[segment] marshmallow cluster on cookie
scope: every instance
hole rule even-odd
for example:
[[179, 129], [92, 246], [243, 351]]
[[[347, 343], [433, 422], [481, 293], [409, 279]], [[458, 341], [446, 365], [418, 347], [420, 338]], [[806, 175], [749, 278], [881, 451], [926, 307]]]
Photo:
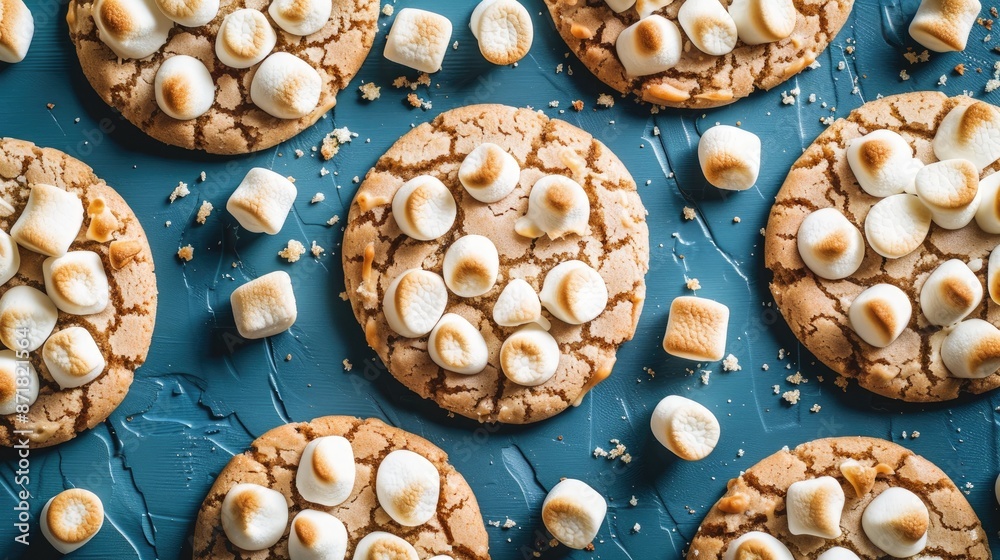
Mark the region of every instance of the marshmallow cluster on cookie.
[[121, 59], [143, 59], [154, 54], [166, 43], [174, 22], [162, 13], [153, 0], [94, 0], [92, 11], [99, 38]]

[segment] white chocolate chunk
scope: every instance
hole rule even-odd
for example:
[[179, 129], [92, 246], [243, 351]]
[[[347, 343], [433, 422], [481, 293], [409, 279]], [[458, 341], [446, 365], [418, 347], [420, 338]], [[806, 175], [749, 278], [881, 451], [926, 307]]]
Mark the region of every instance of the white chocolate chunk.
[[970, 161], [959, 159], [952, 159], [929, 164], [916, 173], [915, 182], [916, 194], [927, 208], [931, 211], [933, 222], [943, 228], [952, 230], [961, 228], [970, 223], [979, 209], [979, 172]]
[[17, 412], [24, 413], [37, 399], [40, 384], [37, 373], [33, 365], [26, 359], [18, 358], [13, 350], [1, 350], [0, 355], [0, 415], [8, 415]]
[[692, 2], [684, 2], [678, 13], [678, 20], [685, 33], [695, 46], [704, 53], [714, 56], [720, 56], [730, 53], [735, 47], [738, 40], [738, 33], [735, 21], [723, 5], [718, 0], [701, 0]]
[[529, 51], [533, 41], [533, 25], [527, 9], [515, 0], [482, 0], [474, 10], [471, 16], [470, 27], [478, 42], [480, 50], [485, 59], [494, 64], [507, 65], [515, 63], [522, 59]]
[[71, 251], [60, 257], [50, 257], [44, 260], [42, 267], [46, 292], [58, 309], [66, 313], [77, 315], [88, 315], [103, 312], [109, 301], [110, 291], [106, 273], [100, 256], [91, 251]]
[[120, 59], [143, 59], [157, 52], [166, 42], [174, 23], [164, 15], [152, 0], [95, 0], [92, 7], [92, 13], [99, 37]]
[[536, 180], [529, 195], [527, 214], [516, 221], [514, 230], [520, 235], [532, 238], [548, 235], [550, 239], [558, 239], [569, 234], [585, 235], [589, 232], [590, 202], [586, 192], [580, 184], [570, 178], [560, 175], [548, 175]]
[[387, 37], [384, 55], [386, 59], [422, 72], [433, 73], [439, 71], [450, 43], [452, 24], [445, 16], [428, 11], [411, 8], [404, 8], [398, 12]]
[[393, 217], [402, 232], [412, 238], [423, 241], [427, 241], [436, 239], [450, 230], [457, 215], [457, 206], [451, 191], [437, 178], [427, 175], [421, 175], [406, 182], [397, 190], [393, 197], [392, 204]]
[[918, 159], [913, 157], [913, 149], [902, 136], [892, 130], [878, 129], [858, 138], [849, 141], [846, 153], [848, 163], [860, 187], [868, 194], [879, 198], [911, 191], [916, 175], [924, 164]]
[[890, 487], [874, 498], [868, 505], [862, 515], [862, 526], [865, 534], [872, 543], [886, 553], [896, 558], [905, 558], [918, 554], [926, 547], [929, 518], [927, 507], [916, 494], [904, 488], [898, 487]]
[[355, 457], [351, 443], [347, 439], [340, 436], [325, 436], [314, 439], [307, 444], [300, 458], [296, 478], [296, 487], [302, 497], [310, 502], [331, 507], [343, 503], [352, 493], [356, 477]]
[[389, 533], [377, 531], [366, 535], [356, 546], [353, 560], [419, 560], [419, 555], [411, 544], [399, 537]]
[[1000, 157], [1000, 110], [988, 103], [977, 101], [969, 105], [954, 107], [944, 118], [939, 125], [932, 144], [935, 155], [939, 160], [956, 159], [965, 159], [971, 161], [980, 172]]
[[428, 341], [428, 352], [433, 362], [446, 370], [465, 375], [477, 374], [486, 368], [489, 356], [489, 351], [484, 338], [478, 329], [462, 316], [452, 313], [448, 313], [443, 316], [431, 332]]
[[789, 531], [794, 535], [811, 535], [826, 539], [837, 539], [842, 533], [840, 526], [841, 514], [846, 498], [840, 483], [830, 475], [816, 478], [798, 481], [790, 485], [787, 491], [785, 501]]
[[994, 173], [981, 180], [979, 184], [979, 205], [975, 215], [975, 220], [979, 228], [987, 233], [994, 234], [1000, 234], [1000, 173]]
[[820, 555], [816, 560], [860, 560], [860, 558], [853, 552], [848, 549], [841, 547], [834, 547], [827, 550]]
[[11, 236], [0, 229], [0, 285], [2, 285], [15, 276], [20, 266], [20, 252], [16, 243]]
[[594, 489], [580, 480], [566, 478], [554, 486], [548, 493], [542, 505], [542, 520], [547, 530], [562, 544], [572, 549], [582, 550], [594, 540], [604, 521], [607, 511], [607, 501]]
[[32, 352], [42, 346], [56, 325], [58, 317], [58, 310], [50, 298], [44, 293], [32, 287], [23, 285], [11, 287], [0, 298], [0, 342], [12, 350]]
[[[994, 302], [1000, 304], [1000, 249], [1000, 244], [992, 250], [988, 261], [987, 270], [987, 287], [989, 295]], [[0, 310], [2, 310], [2, 304], [0, 304]]]
[[740, 40], [749, 45], [756, 45], [780, 41], [790, 36], [795, 28], [798, 13], [792, 0], [733, 0], [729, 7], [729, 12], [736, 24]]
[[885, 347], [894, 342], [906, 327], [912, 315], [912, 305], [907, 295], [899, 288], [890, 284], [877, 284], [861, 292], [852, 302], [849, 311], [849, 320], [851, 328], [867, 343], [878, 348]]
[[408, 269], [395, 278], [389, 285], [383, 297], [383, 312], [390, 328], [398, 334], [408, 338], [420, 337], [430, 333], [442, 316], [447, 305], [448, 297], [446, 285], [440, 276], [432, 272], [419, 269]]
[[777, 539], [769, 534], [757, 531], [752, 531], [742, 535], [731, 542], [723, 555], [723, 560], [742, 560], [749, 559], [772, 560], [795, 560], [786, 546]]
[[209, 110], [214, 102], [216, 88], [212, 77], [206, 66], [198, 59], [185, 55], [175, 55], [165, 60], [157, 71], [154, 82], [155, 99], [159, 108], [170, 117], [180, 120], [188, 120], [197, 118]]
[[34, 21], [31, 12], [22, 0], [6, 0], [3, 4], [3, 8], [0, 12], [0, 38], [0, 61], [8, 63], [18, 63], [24, 59], [32, 41], [34, 30]]
[[836, 208], [823, 208], [810, 213], [800, 224], [796, 238], [799, 255], [808, 268], [819, 277], [834, 280], [845, 278], [854, 274], [862, 264], [865, 254], [865, 243], [861, 232]]
[[43, 346], [42, 357], [50, 375], [62, 389], [78, 387], [86, 384], [97, 378], [104, 370], [106, 362], [104, 357], [89, 331], [81, 327], [69, 327], [51, 335]]
[[498, 145], [486, 142], [480, 145], [467, 155], [459, 168], [458, 177], [463, 186], [472, 197], [481, 202], [488, 203], [496, 202], [508, 196], [517, 185], [520, 175], [520, 166], [515, 158]]
[[225, 16], [216, 34], [215, 53], [220, 62], [230, 67], [239, 69], [248, 68], [262, 61], [273, 49], [276, 43], [277, 37], [274, 30], [264, 14], [258, 10], [247, 8], [242, 8], [234, 11]]
[[1000, 330], [990, 323], [980, 319], [969, 319], [958, 324], [949, 332], [942, 344], [941, 351], [942, 360], [952, 376], [964, 379], [982, 379], [996, 373], [1000, 366]]
[[895, 194], [882, 199], [870, 209], [865, 219], [865, 236], [871, 248], [884, 257], [891, 259], [899, 258], [908, 255], [922, 244], [929, 230], [931, 221], [931, 212], [916, 196], [908, 194]]
[[297, 194], [297, 189], [287, 178], [270, 170], [258, 167], [250, 170], [229, 198], [226, 207], [227, 211], [234, 216], [243, 228], [254, 233], [276, 234], [281, 230]]
[[541, 315], [541, 305], [538, 295], [529, 283], [522, 279], [512, 279], [501, 293], [494, 305], [493, 312], [494, 321], [500, 326], [513, 327], [531, 323], [539, 323], [542, 327], [547, 329], [549, 325], [548, 321]]
[[80, 488], [72, 488], [59, 493], [48, 501], [42, 509], [40, 519], [40, 527], [42, 534], [55, 549], [63, 554], [68, 554], [87, 544], [103, 527], [104, 517], [103, 503], [98, 496], [88, 490]]
[[718, 188], [726, 190], [745, 190], [751, 188], [756, 182], [759, 174], [761, 157], [761, 142], [758, 136], [741, 128], [725, 125], [717, 125], [707, 130], [699, 140], [698, 151], [699, 162], [703, 173], [709, 183]]
[[47, 256], [62, 256], [79, 234], [84, 218], [84, 212], [82, 203], [77, 195], [54, 186], [36, 183], [32, 186], [27, 203], [21, 215], [11, 228], [10, 235], [19, 246]]
[[481, 235], [466, 235], [454, 241], [448, 248], [443, 259], [443, 272], [445, 283], [452, 292], [461, 297], [474, 297], [482, 295], [490, 291], [496, 283], [499, 270], [499, 257], [497, 249], [490, 239]]
[[681, 33], [675, 23], [659, 15], [654, 14], [639, 21], [622, 30], [616, 41], [616, 52], [628, 76], [646, 76], [666, 71], [676, 66], [680, 59], [683, 50]]
[[268, 12], [278, 27], [293, 35], [304, 36], [310, 35], [319, 31], [325, 26], [331, 16], [333, 4], [332, 0], [272, 0], [269, 7]]
[[155, 0], [157, 6], [163, 15], [175, 22], [186, 27], [199, 27], [207, 24], [213, 20], [219, 12], [220, 0]]
[[933, 51], [940, 52], [964, 51], [971, 31], [981, 10], [981, 3], [977, 0], [921, 0], [919, 7], [909, 27], [909, 32], [912, 38], [925, 47]]
[[699, 403], [678, 395], [669, 395], [658, 403], [651, 416], [650, 426], [654, 436], [663, 446], [682, 459], [689, 461], [701, 460], [711, 454], [718, 442], [721, 432], [718, 420], [711, 411]]
[[531, 387], [541, 385], [550, 379], [557, 371], [560, 359], [560, 350], [557, 342], [547, 331], [535, 324], [529, 324], [509, 336], [503, 343], [500, 353], [500, 363], [502, 371], [508, 379], [519, 385]]
[[729, 316], [729, 308], [723, 304], [709, 299], [692, 296], [682, 296], [674, 299], [671, 305], [663, 343], [664, 350], [669, 354], [686, 359], [700, 361], [717, 361], [722, 359], [725, 353]]
[[428, 522], [435, 516], [440, 493], [440, 475], [437, 469], [427, 458], [408, 450], [395, 450], [384, 458], [378, 468], [376, 479], [376, 492], [379, 504], [394, 521], [406, 527], [415, 527]]
[[556, 265], [546, 274], [539, 297], [542, 304], [551, 314], [564, 322], [577, 325], [589, 322], [598, 317], [606, 308], [608, 301], [607, 285], [599, 273], [584, 262], [577, 260], [569, 260]]
[[256, 484], [242, 483], [234, 486], [228, 491], [222, 503], [221, 519], [224, 532], [232, 544], [247, 551], [263, 550], [272, 546], [280, 540], [288, 522], [288, 506], [285, 496], [279, 492]]
[[325, 512], [310, 509], [306, 509], [298, 513], [292, 520], [288, 542], [289, 560], [344, 560], [348, 544], [348, 535], [345, 525], [339, 519]]
[[258, 339], [276, 335], [289, 329], [294, 323], [297, 317], [297, 307], [290, 276], [285, 271], [274, 271], [247, 282], [234, 290], [230, 298], [235, 324], [240, 335], [248, 339]]
[[960, 321], [980, 305], [983, 295], [983, 288], [978, 278], [962, 260], [950, 259], [937, 267], [927, 278], [921, 288], [920, 297], [921, 311], [930, 323], [939, 326], [948, 326]]
[[315, 68], [300, 58], [285, 52], [275, 52], [266, 58], [258, 68], [251, 83], [250, 95], [253, 104], [273, 117], [284, 119], [297, 119], [307, 116], [316, 109], [323, 89], [323, 79]]

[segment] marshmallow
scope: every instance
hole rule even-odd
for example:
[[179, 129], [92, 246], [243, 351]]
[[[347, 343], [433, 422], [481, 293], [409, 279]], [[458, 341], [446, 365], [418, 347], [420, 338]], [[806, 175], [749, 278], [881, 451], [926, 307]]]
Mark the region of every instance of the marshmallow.
[[216, 87], [208, 69], [199, 59], [185, 55], [175, 55], [165, 60], [157, 71], [154, 82], [155, 99], [159, 108], [170, 117], [179, 120], [188, 120], [197, 118], [209, 110], [214, 102]]
[[20, 253], [16, 242], [5, 232], [0, 229], [0, 285], [2, 285], [15, 276], [19, 269], [20, 265]]
[[423, 456], [408, 450], [395, 450], [387, 455], [379, 465], [376, 477], [376, 492], [379, 504], [394, 521], [406, 527], [414, 527], [429, 522], [436, 514], [440, 491], [440, 475], [436, 467]]
[[738, 33], [735, 21], [723, 5], [717, 0], [701, 0], [692, 2], [684, 2], [678, 13], [678, 20], [685, 33], [695, 46], [704, 53], [714, 56], [726, 55], [734, 49], [738, 40]]
[[443, 59], [448, 49], [452, 32], [452, 25], [449, 19], [439, 14], [419, 9], [405, 8], [398, 12], [387, 37], [384, 55], [386, 59], [422, 72], [433, 73], [441, 69]]
[[89, 490], [74, 488], [63, 491], [52, 498], [43, 507], [40, 518], [40, 528], [43, 535], [56, 550], [63, 554], [68, 554], [85, 545], [101, 530], [104, 520], [104, 509], [101, 499]]
[[157, 6], [162, 14], [171, 20], [185, 27], [199, 27], [207, 24], [215, 18], [219, 10], [220, 0], [155, 0]]
[[949, 332], [941, 346], [942, 361], [953, 377], [968, 379], [982, 379], [996, 373], [1000, 366], [1000, 330], [990, 323], [980, 319], [970, 319], [960, 323]]
[[607, 4], [614, 12], [619, 13], [623, 12], [627, 10], [633, 6], [636, 2], [636, 0], [604, 0]]
[[997, 501], [998, 504], [1000, 504], [1000, 475], [998, 475], [997, 480], [996, 478], [994, 489], [995, 493], [995, 497]]
[[529, 195], [527, 214], [516, 221], [515, 232], [525, 237], [536, 238], [547, 234], [550, 239], [558, 239], [568, 234], [586, 235], [589, 230], [590, 202], [586, 192], [580, 184], [570, 178], [559, 175], [548, 175], [536, 180]]
[[401, 538], [389, 533], [377, 531], [369, 534], [359, 541], [355, 549], [353, 560], [419, 560], [418, 554], [413, 546]]
[[392, 199], [392, 212], [396, 222], [402, 232], [412, 238], [423, 241], [434, 240], [450, 230], [457, 215], [457, 206], [451, 191], [437, 178], [427, 175], [421, 175], [406, 182], [397, 190]]
[[963, 51], [966, 46], [971, 30], [981, 10], [981, 3], [977, 0], [921, 0], [919, 7], [909, 27], [909, 32], [912, 38], [922, 45], [933, 51], [940, 52]]
[[906, 489], [898, 487], [890, 487], [873, 499], [864, 510], [862, 517], [862, 527], [865, 534], [872, 543], [886, 553], [896, 558], [906, 558], [920, 553], [927, 545], [927, 533], [929, 526], [929, 514], [926, 506], [917, 495]]
[[548, 321], [541, 315], [541, 304], [537, 294], [530, 284], [522, 279], [512, 279], [498, 297], [493, 309], [494, 322], [501, 326], [514, 327], [529, 323], [539, 323], [542, 327], [547, 329], [549, 325]]
[[994, 173], [979, 182], [979, 205], [975, 215], [975, 220], [980, 229], [987, 233], [994, 234], [1000, 234], [1000, 173]]
[[93, 381], [104, 371], [106, 364], [104, 357], [89, 331], [81, 327], [69, 327], [51, 335], [43, 345], [42, 357], [50, 375], [62, 389], [79, 387]]
[[820, 555], [816, 560], [860, 560], [860, 558], [853, 552], [848, 549], [841, 547], [834, 547], [827, 550]]
[[916, 173], [915, 182], [916, 194], [924, 205], [931, 211], [932, 219], [940, 227], [952, 230], [961, 228], [971, 222], [979, 208], [979, 174], [975, 166], [967, 160], [953, 159], [929, 164]]
[[235, 324], [240, 335], [248, 339], [258, 339], [272, 336], [287, 330], [293, 325], [297, 317], [297, 307], [290, 276], [285, 271], [275, 271], [257, 278], [237, 288], [232, 293], [230, 298]]
[[10, 63], [16, 63], [21, 61], [25, 58], [33, 36], [34, 28], [34, 21], [30, 11], [22, 0], [8, 0], [3, 2], [3, 7], [0, 11], [0, 27], [3, 31], [0, 35], [0, 61]]
[[839, 469], [847, 482], [851, 484], [855, 492], [857, 498], [861, 498], [868, 494], [874, 487], [877, 477], [882, 474], [894, 474], [894, 470], [885, 463], [880, 463], [874, 466], [865, 465], [854, 459], [847, 459], [839, 464]]
[[713, 300], [691, 296], [682, 296], [674, 299], [671, 305], [663, 345], [664, 350], [669, 354], [682, 358], [698, 361], [717, 361], [722, 359], [725, 352], [729, 315], [729, 307]]
[[942, 120], [935, 134], [932, 144], [935, 155], [939, 160], [956, 159], [965, 159], [972, 162], [980, 172], [1000, 157], [1000, 110], [985, 102], [977, 101], [970, 104], [954, 107]]
[[473, 297], [485, 294], [492, 289], [496, 282], [499, 269], [499, 256], [496, 247], [489, 238], [479, 235], [466, 235], [453, 242], [446, 251], [443, 261], [443, 272], [445, 283], [452, 292], [461, 297]]
[[756, 45], [780, 41], [790, 36], [796, 27], [797, 12], [793, 0], [734, 0], [729, 7], [729, 12], [735, 22], [740, 40], [749, 45]]
[[560, 354], [558, 343], [546, 330], [535, 324], [529, 324], [509, 336], [504, 342], [500, 351], [500, 363], [502, 371], [508, 379], [519, 385], [530, 387], [541, 385], [550, 379], [558, 369]]
[[344, 502], [352, 493], [356, 477], [355, 458], [351, 442], [340, 436], [325, 436], [314, 439], [307, 444], [300, 458], [296, 478], [296, 487], [302, 497], [308, 501], [326, 506], [336, 506]]
[[789, 532], [795, 535], [809, 535], [827, 539], [837, 539], [842, 533], [840, 526], [841, 513], [846, 499], [843, 489], [835, 478], [827, 476], [799, 481], [790, 485], [787, 491], [785, 501]]
[[566, 478], [554, 486], [548, 493], [542, 505], [542, 520], [547, 530], [562, 544], [572, 549], [582, 550], [593, 541], [603, 524], [607, 511], [607, 501], [594, 489], [580, 480]]
[[442, 555], [437, 555], [430, 558], [429, 560], [454, 560], [454, 558], [448, 555]]
[[239, 69], [248, 68], [264, 60], [275, 46], [277, 37], [274, 30], [264, 14], [258, 10], [246, 8], [236, 10], [225, 16], [216, 34], [215, 52], [220, 62], [230, 67]]
[[12, 350], [31, 352], [42, 346], [56, 325], [58, 317], [58, 310], [50, 298], [44, 293], [32, 287], [22, 285], [13, 287], [6, 291], [0, 299], [0, 342]]
[[0, 354], [0, 415], [8, 415], [17, 412], [26, 413], [29, 407], [36, 401], [39, 390], [39, 380], [36, 370], [30, 362], [23, 358], [18, 358], [14, 350], [2, 350]]
[[731, 542], [723, 555], [722, 560], [742, 560], [749, 559], [772, 560], [794, 560], [791, 553], [784, 544], [769, 534], [757, 531], [752, 531], [742, 535]]
[[293, 35], [304, 36], [310, 35], [319, 31], [324, 27], [330, 18], [333, 4], [332, 0], [272, 0], [269, 7], [268, 12], [278, 27]]
[[608, 302], [607, 285], [599, 273], [584, 262], [577, 260], [569, 260], [556, 265], [546, 274], [539, 297], [542, 304], [551, 314], [566, 323], [579, 325], [593, 320], [603, 312]]
[[310, 509], [299, 512], [293, 519], [289, 533], [288, 550], [290, 560], [344, 560], [348, 543], [348, 535], [345, 525], [338, 519], [328, 513]]
[[938, 266], [928, 277], [921, 288], [920, 297], [921, 311], [930, 323], [939, 326], [948, 326], [962, 320], [982, 302], [983, 288], [978, 278], [962, 260], [951, 259]]
[[718, 420], [711, 411], [699, 403], [681, 396], [669, 395], [661, 400], [656, 406], [651, 416], [650, 425], [652, 433], [662, 445], [682, 459], [689, 461], [701, 460], [711, 454], [719, 440], [721, 430]]
[[452, 313], [448, 313], [443, 316], [431, 332], [428, 341], [428, 352], [432, 360], [443, 369], [457, 373], [467, 375], [479, 373], [486, 367], [489, 356], [489, 350], [481, 332], [462, 316]]
[[101, 243], [106, 243], [113, 240], [117, 231], [120, 227], [120, 223], [114, 213], [103, 198], [98, 197], [92, 199], [88, 205], [87, 210], [87, 214], [89, 222], [85, 236], [89, 240]]
[[907, 295], [899, 288], [890, 284], [876, 284], [861, 292], [851, 304], [848, 315], [851, 328], [856, 332], [861, 339], [873, 346], [880, 348], [887, 346], [896, 340], [908, 324], [912, 313], [912, 305]]
[[270, 170], [262, 168], [253, 168], [247, 174], [229, 198], [226, 207], [227, 211], [234, 216], [243, 228], [254, 233], [276, 234], [281, 230], [297, 194], [297, 190], [293, 183], [283, 176]]
[[100, 39], [121, 59], [143, 59], [157, 52], [167, 41], [168, 35], [174, 24], [154, 4], [153, 0], [95, 0], [92, 9], [94, 21]]
[[66, 252], [80, 231], [84, 218], [84, 212], [82, 203], [77, 195], [54, 186], [43, 184], [33, 184], [27, 203], [21, 215], [12, 227], [10, 233], [11, 237], [22, 247], [47, 256], [61, 256]]
[[704, 175], [710, 184], [718, 188], [728, 190], [745, 190], [751, 188], [757, 180], [760, 168], [761, 152], [761, 142], [758, 136], [741, 128], [725, 125], [717, 125], [707, 130], [699, 140], [698, 151], [699, 162]]
[[1000, 249], [1000, 244], [992, 250], [988, 261], [987, 270], [987, 286], [989, 295], [994, 302], [1000, 304]]
[[659, 15], [652, 15], [638, 21], [621, 31], [616, 41], [616, 52], [628, 76], [644, 76], [661, 73], [674, 67], [679, 61], [683, 50], [681, 35], [676, 23]]
[[458, 172], [459, 181], [470, 195], [480, 202], [489, 203], [497, 202], [511, 193], [517, 185], [520, 175], [520, 168], [516, 159], [501, 147], [492, 143], [483, 143], [470, 152], [463, 161]]
[[250, 96], [253, 104], [270, 115], [280, 119], [299, 119], [311, 113], [317, 107], [323, 88], [323, 79], [315, 68], [300, 58], [285, 52], [277, 52], [269, 56], [258, 68], [251, 83]]
[[873, 250], [884, 257], [893, 259], [905, 256], [920, 246], [928, 233], [931, 221], [931, 212], [916, 196], [908, 194], [897, 194], [886, 197], [875, 204], [869, 211], [865, 219], [865, 236]]
[[60, 257], [48, 257], [43, 263], [42, 268], [46, 292], [59, 310], [72, 315], [88, 315], [102, 312], [107, 306], [110, 294], [106, 273], [100, 255], [91, 251], [71, 251]]
[[443, 314], [448, 302], [447, 288], [441, 277], [435, 273], [419, 269], [408, 269], [395, 278], [386, 289], [383, 299], [383, 311], [389, 327], [401, 336], [409, 338], [421, 337], [430, 333]]
[[836, 280], [848, 277], [855, 273], [861, 265], [865, 255], [865, 244], [861, 232], [836, 208], [823, 208], [810, 213], [800, 224], [797, 234], [797, 246], [800, 257], [809, 269], [818, 276], [825, 279]]
[[848, 163], [860, 187], [868, 194], [879, 198], [910, 191], [918, 171], [924, 166], [921, 161], [913, 157], [913, 149], [902, 136], [891, 130], [879, 129], [859, 138], [849, 141], [846, 153]]
[[533, 25], [528, 11], [517, 0], [482, 0], [472, 12], [470, 25], [471, 29], [478, 42], [481, 53], [489, 62], [500, 65], [507, 65], [515, 63], [522, 59], [529, 51], [533, 40]]
[[228, 491], [222, 503], [221, 521], [224, 532], [233, 545], [247, 551], [263, 550], [272, 546], [280, 540], [285, 530], [288, 520], [288, 507], [285, 496], [279, 492], [256, 484], [242, 483], [234, 486]]
[[659, 9], [667, 7], [675, 1], [673, 0], [636, 0], [635, 4], [636, 10], [639, 15], [640, 19], [645, 18], [649, 16]]

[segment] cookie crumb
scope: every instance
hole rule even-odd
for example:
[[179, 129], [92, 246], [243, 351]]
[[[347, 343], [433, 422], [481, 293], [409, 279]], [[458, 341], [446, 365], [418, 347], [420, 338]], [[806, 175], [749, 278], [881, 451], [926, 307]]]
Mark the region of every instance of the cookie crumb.
[[685, 281], [686, 288], [693, 291], [696, 290], [701, 289], [700, 281], [696, 278], [690, 278]]
[[325, 194], [321, 192], [317, 192], [311, 199], [309, 203], [314, 204], [321, 202], [325, 200]]
[[920, 437], [920, 432], [915, 430], [911, 432], [910, 437], [912, 439], [916, 439]]
[[381, 88], [372, 82], [368, 82], [359, 86], [362, 98], [367, 101], [373, 101], [379, 99]]
[[632, 528], [632, 534], [639, 533], [641, 529], [641, 526], [638, 522], [634, 524]]
[[730, 353], [725, 358], [722, 363], [723, 371], [728, 372], [740, 371], [742, 369], [737, 357]]
[[179, 258], [187, 262], [189, 262], [193, 259], [194, 255], [194, 251], [193, 246], [189, 244], [182, 247], [178, 250], [177, 255]]
[[278, 252], [278, 256], [287, 260], [288, 263], [292, 263], [297, 262], [306, 251], [306, 250], [303, 244], [297, 240], [291, 239], [288, 242], [285, 248]]
[[352, 370], [353, 366], [353, 365], [350, 361], [350, 360], [345, 358], [342, 362], [343, 367], [344, 371], [348, 372]]
[[804, 383], [808, 383], [808, 379], [804, 378], [801, 372], [796, 371], [793, 375], [786, 376], [786, 381], [794, 385], [799, 385]]
[[599, 95], [596, 101], [597, 105], [607, 108], [610, 108], [614, 106], [615, 102], [614, 98], [610, 95], [605, 93]]
[[947, 81], [948, 79], [946, 75], [942, 74], [939, 78], [937, 84], [939, 86], [945, 86], [947, 85]]
[[508, 517], [507, 517], [503, 524], [501, 526], [502, 529], [509, 529], [514, 527], [518, 524], [516, 522]]
[[285, 357], [285, 361], [288, 362], [289, 362], [293, 359], [292, 354], [287, 354]]
[[46, 105], [47, 109], [51, 110], [55, 108], [55, 104], [53, 103], [47, 103]]
[[800, 390], [796, 389], [791, 391], [787, 391], [782, 394], [782, 398], [790, 404], [794, 405], [798, 403], [800, 399], [801, 395]]
[[708, 385], [710, 380], [711, 372], [710, 370], [702, 370], [701, 373], [701, 383], [704, 385]]
[[822, 407], [817, 403], [813, 404], [811, 408], [809, 409], [811, 413], [819, 413]]
[[196, 215], [196, 222], [202, 225], [206, 223], [207, 219], [211, 214], [214, 208], [211, 202], [205, 200], [200, 207]]
[[310, 251], [314, 258], [320, 258], [326, 250], [317, 243], [314, 239], [311, 243]]
[[695, 219], [696, 215], [695, 209], [690, 207], [685, 206], [682, 210], [683, 218], [685, 221], [689, 221]]
[[305, 154], [306, 153], [302, 150], [300, 149], [296, 149], [295, 148], [294, 153], [295, 158], [300, 158], [304, 156]]
[[576, 111], [578, 112], [583, 110], [584, 108], [584, 102], [581, 100], [574, 100], [572, 103], [572, 108]]
[[381, 12], [384, 16], [389, 17], [393, 15], [394, 11], [394, 6], [391, 6], [393, 5], [387, 3], [383, 7], [381, 11]]
[[630, 506], [634, 507], [637, 506], [638, 502], [638, 501], [635, 495], [632, 495], [630, 500], [629, 501]]
[[838, 376], [835, 380], [834, 383], [837, 387], [841, 388], [843, 392], [846, 392], [849, 382], [847, 378], [842, 376]]
[[965, 71], [965, 67], [964, 63], [959, 63], [953, 68], [954, 72], [960, 76], [964, 75]]
[[339, 215], [335, 215], [329, 219], [326, 223], [328, 226], [332, 226], [338, 223], [339, 221]]
[[352, 132], [346, 127], [335, 129], [326, 135], [322, 141], [321, 154], [324, 160], [330, 160], [339, 152], [340, 148], [343, 144], [349, 143], [359, 135]]
[[183, 182], [179, 182], [177, 186], [173, 190], [169, 197], [169, 201], [171, 204], [179, 198], [186, 197], [190, 192], [188, 184]]

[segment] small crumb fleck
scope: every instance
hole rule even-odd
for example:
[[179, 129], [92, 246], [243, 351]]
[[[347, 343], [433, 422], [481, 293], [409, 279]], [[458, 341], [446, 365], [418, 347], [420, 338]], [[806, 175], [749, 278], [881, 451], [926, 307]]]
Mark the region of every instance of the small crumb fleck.
[[339, 221], [339, 215], [335, 215], [329, 219], [326, 223], [328, 226], [332, 226], [338, 223]]
[[46, 106], [49, 110], [51, 110], [55, 108], [55, 104], [53, 103], [47, 103]]
[[605, 93], [598, 96], [596, 103], [600, 106], [610, 108], [614, 106], [615, 102], [614, 98], [610, 95]]
[[321, 192], [317, 192], [311, 199], [309, 203], [314, 204], [321, 202], [325, 200], [325, 194]]
[[177, 200], [178, 198], [182, 198], [190, 194], [187, 183], [179, 182], [172, 192], [169, 197], [169, 201], [171, 204]]
[[352, 132], [346, 127], [335, 129], [326, 135], [322, 141], [321, 154], [324, 160], [329, 160], [337, 154], [343, 144], [350, 143], [352, 139], [358, 136], [357, 134]]
[[199, 176], [200, 183], [201, 182], [205, 182], [207, 179], [207, 173], [204, 171], [202, 171]]
[[820, 411], [822, 407], [817, 402], [815, 405], [814, 403], [810, 409], [810, 412], [815, 413], [821, 412]]
[[503, 524], [501, 526], [502, 529], [509, 529], [514, 527], [518, 524], [516, 522], [508, 517], [507, 517]]
[[317, 243], [314, 239], [311, 243], [310, 251], [314, 258], [320, 258], [326, 250]]
[[954, 68], [954, 72], [960, 76], [964, 75], [965, 71], [965, 67], [964, 63], [958, 63]]
[[808, 383], [808, 379], [804, 378], [801, 372], [796, 371], [793, 375], [786, 376], [786, 381], [794, 385], [799, 385], [804, 383]]
[[389, 17], [393, 15], [394, 11], [394, 6], [391, 6], [393, 5], [387, 3], [383, 7], [381, 11], [381, 13], [385, 16]]
[[688, 278], [685, 283], [687, 289], [692, 291], [701, 289], [700, 281], [696, 278]]
[[684, 220], [689, 221], [695, 219], [696, 215], [695, 209], [690, 207], [685, 206], [682, 210]]
[[945, 86], [947, 83], [947, 79], [948, 79], [946, 75], [942, 74], [939, 78], [937, 84], [939, 86]]
[[584, 108], [584, 102], [581, 100], [574, 100], [572, 103], [572, 108], [576, 111], [578, 112], [583, 110]]
[[787, 391], [782, 394], [782, 398], [790, 404], [794, 405], [798, 403], [800, 399], [801, 395], [800, 390], [796, 389], [791, 391]]
[[916, 439], [920, 437], [920, 432], [915, 430], [913, 431], [912, 431], [910, 436], [912, 440], [913, 439]]
[[297, 240], [291, 239], [293, 240], [289, 240], [285, 248], [278, 252], [278, 256], [287, 260], [287, 262], [292, 263], [297, 262], [306, 251], [306, 250], [303, 244]]
[[373, 101], [379, 98], [381, 94], [380, 93], [381, 88], [372, 82], [363, 83], [359, 88], [363, 99], [369, 101]]
[[632, 533], [639, 533], [641, 529], [641, 526], [638, 522], [634, 524], [632, 528]]
[[177, 256], [181, 259], [188, 262], [192, 260], [194, 256], [194, 251], [193, 246], [189, 244], [182, 247], [177, 251]]
[[205, 200], [200, 207], [196, 215], [196, 222], [202, 225], [206, 223], [207, 219], [211, 214], [214, 208], [211, 202]]
[[634, 507], [637, 506], [638, 502], [636, 496], [632, 495], [630, 500], [629, 501], [630, 506]]
[[722, 363], [723, 371], [728, 372], [740, 371], [742, 368], [736, 356], [730, 353], [725, 358]]
[[287, 354], [284, 361], [289, 362], [293, 359], [292, 354]]
[[295, 158], [300, 158], [304, 156], [305, 154], [303, 150], [299, 149], [295, 149], [294, 152]]
[[350, 360], [345, 358], [342, 362], [343, 367], [344, 371], [351, 371], [353, 367], [353, 365]]

